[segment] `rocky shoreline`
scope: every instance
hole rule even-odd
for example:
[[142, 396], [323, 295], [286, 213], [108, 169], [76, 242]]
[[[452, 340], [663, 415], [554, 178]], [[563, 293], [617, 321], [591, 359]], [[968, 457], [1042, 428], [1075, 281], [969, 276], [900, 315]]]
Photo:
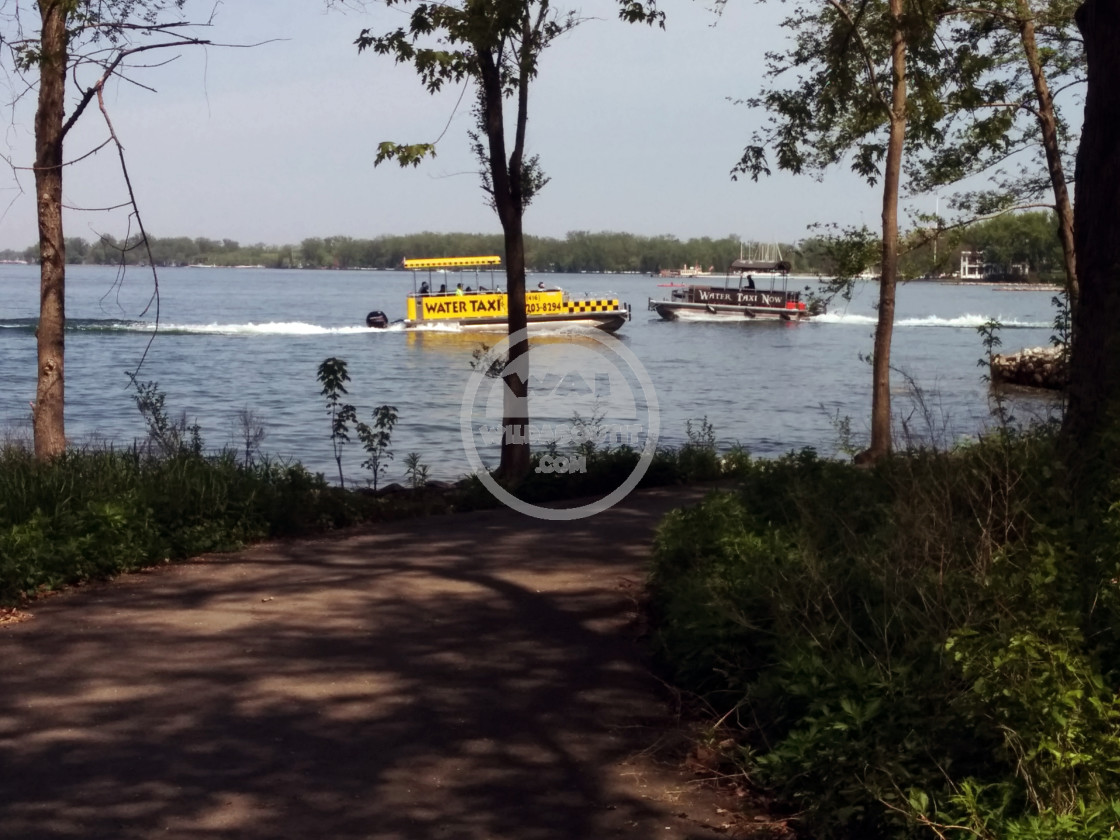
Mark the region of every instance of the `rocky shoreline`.
[[1052, 390], [1063, 390], [1068, 382], [1068, 363], [1064, 347], [1044, 347], [1042, 348], [1027, 348], [1011, 354], [996, 354], [991, 361], [991, 383]]

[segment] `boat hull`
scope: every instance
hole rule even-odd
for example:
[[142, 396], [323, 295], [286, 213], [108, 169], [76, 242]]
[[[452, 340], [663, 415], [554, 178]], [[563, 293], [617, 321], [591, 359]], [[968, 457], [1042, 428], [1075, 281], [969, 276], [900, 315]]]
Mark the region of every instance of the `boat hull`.
[[[738, 260], [731, 267], [742, 272], [733, 285], [730, 274], [723, 286], [690, 284], [674, 289], [667, 299], [659, 300], [649, 299], [649, 308], [666, 320], [712, 320], [745, 322], [756, 321], [806, 321], [819, 312], [803, 301], [799, 290], [788, 290], [788, 263], [766, 263]], [[770, 288], [761, 288], [765, 282]]]
[[[464, 292], [460, 294], [411, 295], [407, 298], [405, 328], [430, 328], [496, 332], [508, 330], [508, 298], [504, 292], [481, 290]], [[632, 317], [629, 306], [615, 298], [572, 298], [559, 289], [544, 289], [525, 293], [525, 307], [528, 326], [533, 330], [576, 328], [594, 328], [614, 332]]]
[[[571, 329], [587, 329], [592, 328], [612, 332], [620, 329], [631, 316], [627, 310], [617, 312], [592, 315], [546, 316], [527, 316], [527, 327], [532, 332]], [[464, 331], [493, 332], [504, 332], [508, 330], [508, 318], [473, 318], [460, 320], [446, 319], [437, 322], [429, 320], [403, 320], [406, 329], [446, 328]]]
[[791, 307], [741, 306], [726, 304], [658, 301], [650, 300], [650, 308], [665, 320], [717, 320], [746, 322], [757, 321], [806, 321], [812, 318], [808, 311]]

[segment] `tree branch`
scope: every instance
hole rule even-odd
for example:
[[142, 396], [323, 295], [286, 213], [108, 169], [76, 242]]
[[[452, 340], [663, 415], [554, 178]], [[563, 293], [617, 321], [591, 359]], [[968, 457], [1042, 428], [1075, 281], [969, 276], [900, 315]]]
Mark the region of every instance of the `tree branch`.
[[836, 0], [827, 0], [828, 5], [832, 6], [849, 25], [852, 33], [858, 42], [861, 55], [864, 61], [871, 86], [876, 93], [876, 98], [886, 111], [890, 114], [890, 103], [880, 89], [877, 76], [869, 50], [855, 22], [844, 5]]
[[140, 230], [141, 240], [146, 251], [153, 278], [153, 292], [148, 304], [140, 314], [145, 315], [154, 303], [155, 309], [155, 326], [135, 370], [130, 374], [134, 381], [142, 366], [158, 333], [160, 322], [160, 296], [158, 274], [154, 257], [151, 251], [149, 240], [136, 199], [127, 167], [124, 148], [117, 136], [104, 102], [103, 93], [104, 77], [97, 87], [96, 92], [99, 108], [103, 116], [111, 137], [117, 148], [122, 171], [133, 212]]
[[95, 95], [100, 97], [100, 92], [104, 84], [113, 74], [123, 61], [130, 56], [155, 49], [161, 49], [182, 46], [198, 46], [211, 44], [210, 40], [196, 39], [185, 39], [177, 41], [143, 45], [119, 52], [111, 62], [106, 66], [103, 74], [94, 84], [84, 91], [82, 97], [71, 116], [64, 124], [62, 131], [62, 137], [66, 136]]

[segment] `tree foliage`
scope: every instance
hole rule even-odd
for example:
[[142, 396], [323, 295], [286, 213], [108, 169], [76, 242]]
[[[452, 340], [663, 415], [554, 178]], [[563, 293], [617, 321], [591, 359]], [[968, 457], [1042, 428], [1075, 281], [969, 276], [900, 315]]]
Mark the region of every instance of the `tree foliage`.
[[942, 28], [942, 36], [957, 73], [949, 98], [944, 130], [945, 142], [910, 162], [912, 188], [928, 192], [986, 174], [988, 187], [964, 189], [949, 200], [965, 220], [1038, 205], [1053, 207], [1062, 255], [1062, 266], [1071, 307], [1077, 308], [1078, 290], [1072, 207], [1067, 176], [1076, 135], [1058, 104], [1073, 98], [1061, 95], [1079, 83], [1084, 74], [1084, 49], [1075, 31], [1073, 13], [1077, 3], [1072, 0], [984, 0], [955, 7]]
[[[766, 126], [755, 133], [732, 171], [733, 177], [748, 175], [754, 179], [771, 173], [771, 159], [778, 169], [796, 174], [815, 174], [844, 163], [872, 185], [881, 181], [888, 138], [892, 78], [890, 41], [894, 26], [886, 2], [838, 3], [809, 1], [796, 6], [781, 26], [790, 30], [789, 49], [767, 53], [767, 80], [783, 84], [764, 87], [759, 94], [746, 100], [747, 106], [763, 109], [769, 117]], [[944, 5], [912, 5], [900, 21], [900, 32], [907, 40], [907, 152], [913, 152], [940, 141], [939, 121], [944, 117], [945, 58], [933, 38], [933, 17]]]
[[[1081, 81], [1084, 73], [1084, 50], [1074, 31], [1073, 12], [1078, 2], [1051, 0], [1021, 9], [1012, 0], [986, 0], [969, 4], [947, 19], [943, 40], [956, 76], [953, 88], [947, 92], [944, 124], [941, 130], [946, 142], [930, 149], [928, 155], [908, 161], [912, 189], [927, 192], [956, 184], [981, 173], [993, 173], [993, 188], [963, 192], [955, 200], [959, 209], [985, 216], [1021, 204], [1042, 200], [1051, 192], [1038, 118], [1040, 102], [1024, 52], [1020, 29], [1023, 11], [1031, 12], [1042, 70], [1056, 96]], [[1056, 116], [1063, 167], [1070, 170], [1078, 130], [1058, 111]]]

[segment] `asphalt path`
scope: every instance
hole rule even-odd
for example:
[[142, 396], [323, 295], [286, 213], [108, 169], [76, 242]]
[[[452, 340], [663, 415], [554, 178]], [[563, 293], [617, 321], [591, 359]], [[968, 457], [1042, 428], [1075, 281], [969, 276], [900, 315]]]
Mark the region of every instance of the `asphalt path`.
[[641, 641], [640, 597], [654, 528], [666, 510], [701, 497], [700, 490], [639, 492], [603, 514], [575, 522], [542, 522], [505, 509], [381, 524], [322, 539], [264, 544], [236, 554], [210, 556], [75, 590], [34, 603], [28, 620], [0, 627], [0, 838], [239, 838], [394, 838], [488, 840], [591, 840], [599, 838], [728, 838], [727, 797], [702, 785], [664, 749], [673, 725], [669, 695], [648, 668]]

